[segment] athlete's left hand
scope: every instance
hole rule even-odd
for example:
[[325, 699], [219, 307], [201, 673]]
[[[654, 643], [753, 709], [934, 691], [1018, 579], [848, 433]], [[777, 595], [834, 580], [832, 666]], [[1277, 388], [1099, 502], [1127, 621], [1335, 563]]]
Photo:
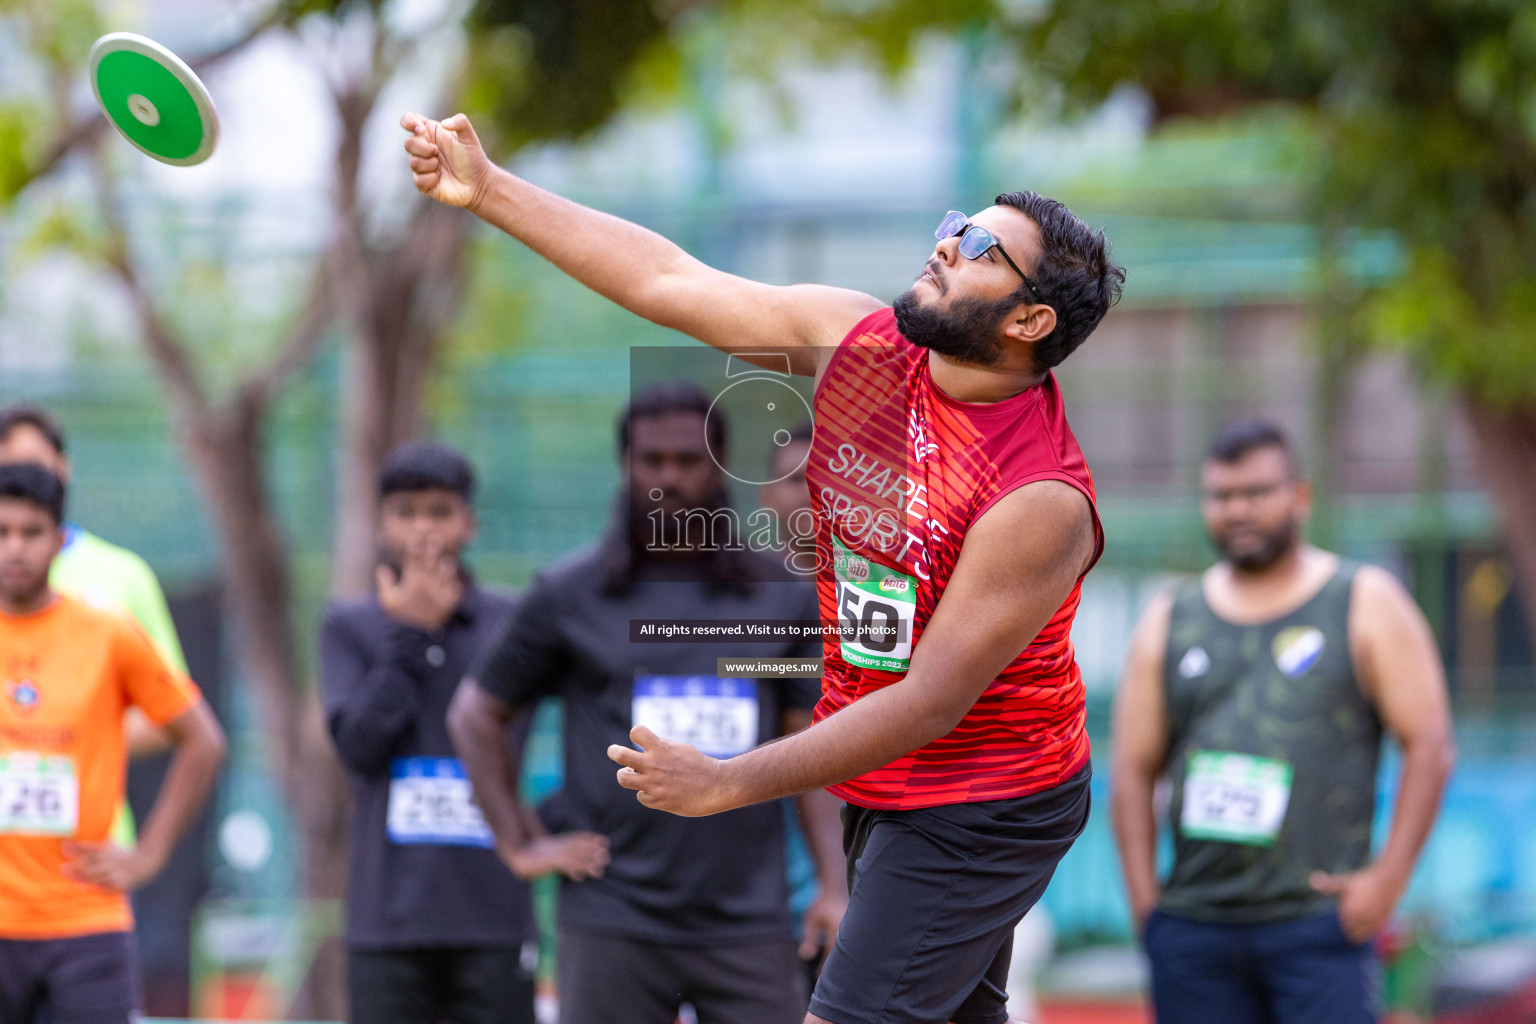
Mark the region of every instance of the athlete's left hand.
[[1338, 913], [1345, 936], [1355, 943], [1365, 942], [1379, 933], [1391, 916], [1406, 887], [1406, 882], [1377, 863], [1357, 871], [1333, 875], [1319, 871], [1312, 873], [1309, 880], [1315, 891], [1338, 896]]
[[807, 907], [802, 917], [803, 937], [798, 950], [800, 958], [808, 961], [818, 956], [825, 957], [833, 948], [842, 919], [848, 907], [848, 897], [840, 893], [829, 893], [824, 885], [817, 896]]
[[134, 891], [146, 884], [158, 873], [160, 866], [152, 861], [139, 846], [130, 851], [110, 842], [64, 842], [63, 851], [67, 859], [63, 869], [66, 876], [78, 881], [124, 892]]
[[609, 758], [622, 766], [617, 773], [618, 783], [625, 788], [636, 791], [638, 800], [645, 806], [689, 817], [707, 816], [740, 806], [730, 796], [726, 784], [726, 773], [723, 763], [686, 744], [663, 739], [647, 727], [638, 725], [630, 731], [631, 742], [641, 749], [635, 750], [615, 743], [606, 750]]

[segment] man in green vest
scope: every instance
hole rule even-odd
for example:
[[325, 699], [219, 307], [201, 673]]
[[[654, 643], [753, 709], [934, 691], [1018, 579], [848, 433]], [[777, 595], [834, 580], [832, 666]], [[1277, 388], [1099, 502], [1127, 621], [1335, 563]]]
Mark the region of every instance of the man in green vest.
[[[1434, 821], [1455, 754], [1443, 670], [1431, 628], [1404, 589], [1389, 572], [1317, 549], [1301, 539], [1312, 496], [1283, 433], [1272, 424], [1245, 420], [1219, 433], [1202, 468], [1202, 516], [1222, 561], [1153, 601], [1135, 631], [1115, 708], [1112, 741], [1112, 814], [1134, 919], [1150, 959], [1157, 1024], [1365, 1024], [1379, 1019], [1378, 969], [1371, 940], [1392, 915]], [[1404, 755], [1386, 843], [1373, 854], [1371, 833], [1382, 732], [1394, 736]], [[1154, 789], [1167, 778], [1174, 859], [1166, 879], [1156, 878]]]
[[[163, 591], [152, 569], [139, 555], [110, 543], [72, 523], [65, 523], [65, 543], [49, 574], [50, 587], [100, 607], [115, 609], [136, 619], [167, 664], [184, 676], [188, 670]], [[62, 427], [51, 413], [35, 405], [19, 404], [0, 409], [0, 465], [31, 462], [46, 467], [68, 487], [71, 468]], [[130, 708], [124, 721], [131, 758], [163, 753], [171, 748], [168, 739], [135, 708]], [[112, 840], [124, 846], [132, 846], [134, 835], [132, 819], [124, 802], [112, 827]]]

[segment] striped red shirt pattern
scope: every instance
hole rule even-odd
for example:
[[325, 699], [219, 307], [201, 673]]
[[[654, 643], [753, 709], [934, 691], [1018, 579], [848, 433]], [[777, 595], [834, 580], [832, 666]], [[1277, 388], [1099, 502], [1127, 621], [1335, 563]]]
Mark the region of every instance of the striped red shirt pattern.
[[[1091, 475], [1066, 417], [1054, 375], [1016, 397], [992, 404], [959, 403], [938, 390], [929, 374], [929, 352], [903, 339], [888, 307], [860, 321], [833, 355], [815, 394], [816, 428], [806, 475], [818, 522], [818, 596], [822, 621], [858, 622], [870, 631], [853, 639], [826, 637], [823, 697], [814, 713], [818, 721], [873, 691], [899, 680], [958, 560], [967, 529], [996, 501], [1023, 484], [1049, 479], [1067, 482], [1095, 502]], [[857, 806], [902, 809], [1011, 798], [1052, 788], [1075, 774], [1089, 758], [1083, 683], [1069, 634], [1082, 587], [1081, 580], [1044, 629], [1001, 673], [952, 732], [884, 767], [831, 788], [832, 793]], [[1102, 531], [1094, 505], [1095, 532], [1102, 550]]]

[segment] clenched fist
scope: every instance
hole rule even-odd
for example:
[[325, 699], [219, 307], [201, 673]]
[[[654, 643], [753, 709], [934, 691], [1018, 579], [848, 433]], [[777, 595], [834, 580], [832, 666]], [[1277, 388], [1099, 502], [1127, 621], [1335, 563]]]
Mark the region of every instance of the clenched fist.
[[414, 113], [408, 113], [401, 117], [400, 126], [412, 134], [405, 143], [416, 188], [424, 194], [445, 204], [475, 210], [488, 184], [494, 166], [485, 153], [467, 117], [460, 113], [441, 121], [435, 121]]

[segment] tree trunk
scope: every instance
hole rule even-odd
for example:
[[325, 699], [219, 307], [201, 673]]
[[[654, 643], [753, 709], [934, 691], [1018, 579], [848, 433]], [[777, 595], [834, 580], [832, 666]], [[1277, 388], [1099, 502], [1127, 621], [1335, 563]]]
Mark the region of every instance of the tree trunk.
[[[336, 906], [344, 894], [348, 829], [346, 780], [327, 731], [316, 688], [299, 676], [290, 555], [270, 502], [262, 436], [270, 407], [283, 383], [313, 355], [338, 306], [353, 326], [344, 379], [341, 459], [332, 590], [336, 595], [367, 592], [373, 569], [376, 472], [390, 447], [416, 434], [439, 327], [451, 319], [464, 285], [463, 250], [474, 220], [468, 213], [423, 200], [398, 238], [370, 252], [357, 192], [363, 132], [383, 84], [378, 37], [372, 72], [332, 92], [342, 127], [336, 153], [336, 236], [312, 283], [311, 294], [270, 365], [246, 378], [226, 403], [214, 403], [203, 388], [191, 353], [159, 311], [140, 274], [110, 192], [105, 163], [98, 163], [102, 211], [111, 231], [107, 260], [129, 289], [148, 351], [166, 387], [178, 437], [213, 520], [223, 558], [226, 598], [242, 675], [252, 690], [267, 756], [303, 845], [304, 896], [323, 907]], [[288, 1013], [310, 1018], [345, 1017], [344, 956], [338, 940], [323, 943]]]
[[1473, 399], [1468, 402], [1470, 418], [1479, 445], [1485, 480], [1497, 508], [1505, 544], [1511, 559], [1530, 641], [1536, 646], [1536, 404], [1526, 404], [1504, 409], [1492, 408]]
[[[336, 901], [344, 894], [347, 828], [345, 779], [326, 733], [316, 691], [298, 675], [292, 616], [291, 560], [270, 504], [262, 438], [266, 406], [244, 394], [220, 410], [177, 409], [177, 432], [214, 521], [224, 558], [225, 593], [239, 660], [256, 702], [268, 764], [273, 768], [303, 844], [304, 895], [311, 900]], [[303, 1017], [336, 1019], [344, 1016], [342, 965], [333, 942], [310, 970], [292, 1012]]]
[[[416, 434], [439, 327], [450, 320], [465, 283], [463, 252], [474, 219], [464, 212], [422, 200], [402, 234], [384, 249], [368, 250], [357, 193], [363, 134], [388, 70], [380, 61], [382, 34], [375, 39], [372, 70], [359, 80], [338, 86], [333, 94], [342, 128], [335, 159], [337, 234], [311, 285], [311, 294], [268, 367], [247, 377], [223, 404], [209, 400], [190, 350], [160, 313], [135, 261], [98, 146], [97, 185], [109, 237], [105, 259], [128, 288], [149, 354], [166, 389], [176, 432], [210, 514], [221, 549], [227, 607], [244, 682], [251, 687], [268, 764], [276, 777], [301, 840], [304, 895], [324, 907], [336, 906], [344, 895], [348, 830], [346, 779], [329, 737], [317, 692], [299, 673], [291, 559], [269, 498], [263, 434], [268, 412], [282, 385], [312, 357], [338, 306], [354, 327], [343, 388], [344, 415], [332, 590], [341, 595], [367, 591], [374, 562], [375, 478], [389, 448]], [[338, 940], [323, 943], [288, 1013], [307, 1018], [345, 1018], [344, 957]]]
[[342, 304], [354, 322], [356, 337], [347, 354], [347, 390], [343, 397], [343, 435], [331, 585], [333, 596], [348, 596], [369, 591], [376, 559], [375, 530], [377, 471], [391, 448], [420, 434], [423, 396], [434, 357], [440, 325], [449, 321], [463, 291], [465, 270], [463, 254], [475, 218], [460, 210], [425, 201], [401, 238], [386, 254], [356, 258], [363, 271], [347, 273]]
[[[304, 895], [312, 900], [339, 901], [344, 889], [347, 796], [344, 778], [324, 728], [316, 688], [300, 677], [294, 628], [291, 559], [270, 501], [263, 435], [268, 411], [281, 386], [315, 353], [334, 312], [329, 292], [339, 257], [330, 252], [317, 268], [309, 294], [270, 364], [246, 377], [222, 405], [211, 402], [202, 385], [190, 351], [158, 309], [133, 258], [125, 230], [111, 197], [105, 165], [98, 163], [101, 210], [110, 232], [105, 260], [125, 284], [141, 328], [143, 343], [165, 387], [176, 434], [213, 521], [222, 557], [226, 601], [244, 681], [253, 691], [260, 731], [267, 745], [267, 763], [276, 777], [303, 845]], [[344, 990], [340, 959], [334, 955], [319, 960], [306, 979], [300, 1002], [308, 1017], [343, 1017]]]

